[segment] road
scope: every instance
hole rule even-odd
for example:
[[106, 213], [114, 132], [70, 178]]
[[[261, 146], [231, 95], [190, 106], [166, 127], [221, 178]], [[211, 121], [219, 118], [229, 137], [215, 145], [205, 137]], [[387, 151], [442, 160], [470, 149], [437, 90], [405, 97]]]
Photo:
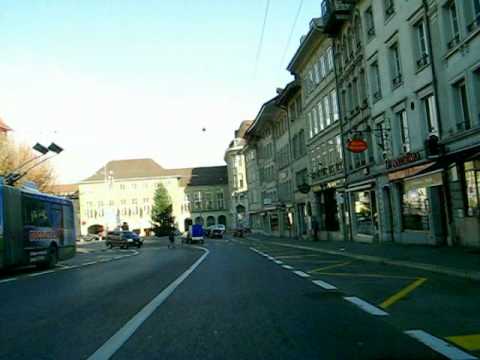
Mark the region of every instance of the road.
[[[451, 358], [475, 359], [458, 347], [447, 346], [438, 338], [427, 346], [417, 339], [428, 342], [427, 332], [406, 333], [407, 330], [430, 330], [420, 326], [425, 319], [415, 322], [408, 315], [397, 321], [387, 311], [397, 305], [395, 297], [386, 308], [380, 306], [367, 294], [374, 294], [374, 285], [353, 281], [347, 286], [324, 274], [324, 270], [310, 272], [311, 264], [318, 269], [336, 265], [339, 270], [344, 259], [333, 259], [308, 252], [283, 249], [247, 241], [210, 240], [202, 247], [179, 247], [169, 250], [163, 242], [149, 242], [139, 251], [84, 251], [71, 263], [61, 264], [57, 270], [49, 273], [24, 272], [4, 275], [0, 280], [0, 359], [98, 359], [111, 357], [115, 359], [440, 359]], [[355, 264], [357, 273], [373, 273], [372, 264]], [[392, 277], [397, 271], [410, 278], [404, 269], [388, 269]]]

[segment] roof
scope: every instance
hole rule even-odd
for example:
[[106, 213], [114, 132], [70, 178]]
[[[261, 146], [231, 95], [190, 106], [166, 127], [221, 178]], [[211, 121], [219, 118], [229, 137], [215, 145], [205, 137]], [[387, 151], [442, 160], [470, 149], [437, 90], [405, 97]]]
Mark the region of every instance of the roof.
[[114, 179], [143, 178], [164, 176], [165, 170], [152, 159], [131, 159], [129, 160], [118, 160], [110, 161], [93, 175], [83, 181], [83, 182], [98, 181], [104, 181], [106, 175], [112, 173]]
[[179, 169], [185, 172], [180, 180], [180, 184], [183, 186], [205, 186], [224, 185], [228, 184], [228, 173], [226, 164], [225, 166], [202, 167], [187, 169]]
[[52, 185], [50, 188], [50, 192], [54, 194], [60, 194], [58, 195], [68, 194], [72, 194], [77, 192], [79, 188], [79, 184], [61, 184], [57, 185]]
[[252, 125], [253, 121], [254, 120], [244, 120], [240, 125], [240, 126], [237, 131], [236, 129], [235, 136], [237, 138], [244, 138], [245, 135], [250, 126]]
[[274, 119], [280, 109], [276, 104], [276, 102], [278, 99], [278, 95], [263, 104], [260, 110], [255, 119], [251, 125], [246, 132], [247, 137], [255, 135], [257, 131], [263, 128], [269, 121]]
[[282, 91], [279, 95], [277, 100], [277, 104], [280, 105], [286, 106], [288, 103], [292, 98], [294, 96], [300, 91], [300, 85], [298, 80], [295, 80], [291, 82], [287, 84], [287, 85]]
[[0, 130], [4, 132], [12, 131], [12, 129], [4, 122], [2, 118], [0, 118]]
[[130, 160], [117, 160], [108, 162], [107, 165], [98, 170], [94, 175], [84, 180], [83, 182], [96, 182], [105, 180], [105, 167], [108, 174], [112, 170], [114, 180], [124, 179], [145, 178], [174, 177], [179, 178], [181, 186], [203, 186], [228, 184], [228, 175], [226, 166], [199, 167], [193, 168], [165, 169], [151, 159], [132, 159]]
[[301, 45], [297, 49], [292, 59], [288, 65], [287, 70], [294, 74], [298, 72], [297, 70], [299, 65], [304, 59], [309, 57], [316, 49], [316, 44], [324, 38], [323, 25], [322, 18], [313, 18], [310, 23], [310, 28], [308, 34], [302, 37]]

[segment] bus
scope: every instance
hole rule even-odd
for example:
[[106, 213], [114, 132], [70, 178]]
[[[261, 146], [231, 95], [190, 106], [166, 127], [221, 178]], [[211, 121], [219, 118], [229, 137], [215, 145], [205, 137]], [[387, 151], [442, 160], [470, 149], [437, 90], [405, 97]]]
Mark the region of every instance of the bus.
[[68, 199], [40, 192], [33, 184], [19, 188], [6, 185], [0, 177], [0, 270], [18, 266], [35, 265], [41, 268], [51, 268], [55, 266], [58, 260], [63, 260], [73, 257], [76, 252], [76, 236], [74, 216], [74, 209], [72, 201]]

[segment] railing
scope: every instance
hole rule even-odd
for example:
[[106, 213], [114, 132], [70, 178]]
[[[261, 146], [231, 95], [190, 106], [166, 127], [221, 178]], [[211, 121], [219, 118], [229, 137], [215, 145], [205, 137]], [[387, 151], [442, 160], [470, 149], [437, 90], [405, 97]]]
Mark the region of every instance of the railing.
[[397, 87], [401, 85], [403, 80], [402, 75], [401, 73], [398, 73], [397, 76], [392, 79], [393, 86], [396, 87]]
[[425, 53], [423, 53], [420, 58], [416, 61], [417, 67], [417, 69], [421, 68], [429, 63], [429, 55]]
[[460, 42], [460, 38], [459, 34], [456, 34], [447, 44], [448, 49], [450, 50], [454, 48]]

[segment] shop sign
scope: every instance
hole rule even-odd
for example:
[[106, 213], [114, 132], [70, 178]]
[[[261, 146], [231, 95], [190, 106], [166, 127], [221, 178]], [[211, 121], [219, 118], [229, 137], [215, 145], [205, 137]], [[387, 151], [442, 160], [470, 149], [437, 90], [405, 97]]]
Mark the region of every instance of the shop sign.
[[433, 164], [434, 163], [430, 162], [429, 163], [400, 170], [389, 174], [388, 175], [389, 180], [392, 181], [403, 179], [410, 176], [413, 176], [426, 169], [433, 165]]
[[415, 162], [421, 159], [421, 155], [420, 152], [410, 152], [398, 157], [400, 158], [386, 160], [386, 165], [387, 169], [399, 167], [406, 164]]
[[361, 139], [353, 139], [348, 141], [346, 146], [347, 150], [348, 150], [353, 153], [361, 153], [367, 150], [368, 148], [368, 144], [365, 140]]
[[410, 180], [405, 180], [404, 187], [404, 192], [408, 192], [411, 190], [415, 189], [431, 187], [435, 186], [439, 186], [443, 184], [442, 173], [438, 172], [433, 174], [421, 176], [417, 178]]

